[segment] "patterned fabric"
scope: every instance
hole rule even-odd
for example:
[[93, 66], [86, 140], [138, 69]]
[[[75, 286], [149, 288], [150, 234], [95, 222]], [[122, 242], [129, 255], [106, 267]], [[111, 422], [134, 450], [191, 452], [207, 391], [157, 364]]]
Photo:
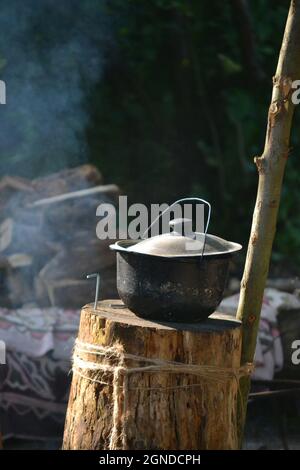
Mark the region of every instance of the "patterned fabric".
[[45, 309], [29, 308], [15, 310], [0, 309], [0, 339], [6, 343], [6, 365], [0, 365], [0, 417], [1, 429], [4, 437], [53, 438], [61, 436], [64, 422], [70, 383], [70, 359], [75, 337], [77, 333], [79, 321], [79, 311], [54, 308]]
[[[300, 301], [295, 295], [279, 291], [275, 289], [267, 288], [265, 290], [261, 314], [258, 336], [254, 361], [255, 361], [255, 370], [251, 378], [258, 380], [272, 380], [275, 373], [280, 371], [283, 366], [283, 354], [282, 343], [277, 323], [277, 316], [280, 308], [287, 307], [291, 309], [300, 309]], [[236, 315], [239, 299], [239, 293], [223, 300], [217, 310], [221, 312]]]

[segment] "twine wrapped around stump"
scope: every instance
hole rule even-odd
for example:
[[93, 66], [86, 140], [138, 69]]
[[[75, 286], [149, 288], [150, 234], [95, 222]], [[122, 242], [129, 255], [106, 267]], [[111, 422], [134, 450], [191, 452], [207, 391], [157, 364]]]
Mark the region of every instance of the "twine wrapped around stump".
[[[117, 450], [119, 447], [118, 442], [122, 441], [122, 449], [127, 449], [126, 426], [127, 403], [129, 390], [129, 375], [137, 373], [154, 373], [185, 374], [197, 376], [203, 381], [224, 383], [225, 381], [235, 380], [238, 386], [239, 392], [239, 381], [242, 376], [246, 376], [251, 374], [253, 370], [253, 364], [245, 364], [237, 368], [225, 368], [209, 365], [203, 365], [187, 364], [154, 358], [149, 358], [123, 352], [121, 344], [116, 344], [112, 347], [105, 347], [83, 342], [77, 339], [75, 345], [73, 357], [73, 373], [76, 374], [89, 381], [113, 387], [113, 405], [112, 428], [110, 436], [109, 445], [109, 450]], [[112, 383], [105, 382], [97, 378], [88, 377], [85, 373], [87, 371], [99, 371], [103, 373], [111, 373], [113, 378]], [[164, 391], [165, 390], [196, 387], [201, 385], [201, 382], [196, 384], [179, 385], [165, 388], [161, 387], [149, 387], [148, 390]], [[88, 359], [89, 355], [101, 356], [101, 362], [94, 362]], [[145, 365], [136, 367], [129, 367], [126, 361], [134, 361]], [[120, 406], [120, 392], [122, 392], [123, 403], [123, 407]], [[108, 363], [113, 360], [116, 364]], [[145, 389], [145, 387], [133, 389]]]

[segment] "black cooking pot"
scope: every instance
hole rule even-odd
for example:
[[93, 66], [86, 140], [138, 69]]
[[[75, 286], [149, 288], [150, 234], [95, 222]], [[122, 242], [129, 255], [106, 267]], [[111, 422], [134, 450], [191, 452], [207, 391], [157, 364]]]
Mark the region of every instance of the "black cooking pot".
[[177, 322], [195, 322], [203, 320], [213, 313], [221, 301], [228, 273], [229, 262], [235, 252], [243, 248], [239, 244], [227, 241], [213, 235], [207, 234], [211, 210], [210, 204], [200, 198], [188, 198], [178, 200], [166, 210], [170, 210], [175, 204], [192, 200], [196, 200], [209, 205], [208, 217], [204, 233], [193, 233], [190, 219], [176, 219], [170, 222], [174, 232], [138, 241], [123, 240], [115, 243], [109, 247], [117, 252], [117, 287], [120, 298], [128, 308], [138, 316], [148, 319]]

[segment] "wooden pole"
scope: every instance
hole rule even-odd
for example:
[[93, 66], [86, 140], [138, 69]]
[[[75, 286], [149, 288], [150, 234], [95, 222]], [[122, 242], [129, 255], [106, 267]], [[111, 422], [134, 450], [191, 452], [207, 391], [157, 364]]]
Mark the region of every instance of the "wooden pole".
[[[178, 324], [152, 322], [138, 318], [117, 300], [98, 301], [98, 308], [96, 313], [91, 303], [82, 309], [78, 338], [74, 352], [74, 370], [65, 427], [63, 448], [71, 450], [144, 449], [186, 450], [193, 449], [234, 449], [238, 448], [237, 417], [238, 382], [234, 374], [240, 367], [241, 341], [241, 323], [230, 316], [214, 314], [206, 321], [199, 324]], [[153, 360], [157, 362], [175, 361], [184, 371], [164, 369], [159, 365], [155, 371], [145, 370], [145, 366], [151, 366]], [[193, 375], [188, 365], [213, 367], [211, 378]], [[116, 376], [121, 362], [126, 370]], [[122, 352], [119, 359], [113, 352], [116, 347]], [[233, 374], [224, 378], [225, 369]], [[103, 355], [103, 348], [108, 354]]]
[[[258, 188], [247, 255], [241, 287], [237, 318], [241, 320], [243, 325], [243, 335], [242, 362], [252, 362], [255, 351], [261, 308], [266, 281], [268, 273], [273, 241], [275, 235], [278, 210], [284, 173], [289, 151], [290, 134], [294, 109], [291, 97], [293, 90], [292, 81], [300, 79], [300, 0], [292, 0], [290, 6], [288, 17], [276, 72], [273, 82], [273, 90], [271, 102], [269, 109], [265, 146], [262, 156], [254, 158], [259, 176]], [[243, 411], [246, 409], [250, 380], [245, 378], [241, 380], [242, 391]], [[241, 435], [242, 437], [245, 416], [241, 417]]]

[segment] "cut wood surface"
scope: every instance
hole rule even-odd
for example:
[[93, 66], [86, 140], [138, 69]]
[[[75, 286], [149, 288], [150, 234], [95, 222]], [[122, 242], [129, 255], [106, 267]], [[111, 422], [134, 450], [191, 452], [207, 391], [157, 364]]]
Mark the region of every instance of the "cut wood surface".
[[[118, 405], [122, 410], [118, 423], [118, 430], [120, 437], [117, 441], [117, 449], [234, 449], [238, 446], [236, 409], [238, 390], [238, 381], [231, 377], [223, 381], [218, 379], [218, 373], [210, 380], [187, 373], [157, 371], [153, 373], [139, 371], [128, 375], [128, 391], [126, 395], [126, 407], [124, 408], [125, 392], [122, 384], [119, 388]], [[236, 370], [240, 367], [241, 344], [241, 331], [240, 322], [227, 315], [214, 313], [206, 322], [195, 324], [164, 323], [148, 321], [137, 317], [118, 300], [107, 300], [98, 303], [97, 312], [90, 303], [82, 309], [78, 339], [81, 344], [90, 344], [102, 347], [119, 347], [125, 355], [130, 354], [141, 357], [185, 364], [203, 365]], [[86, 368], [73, 375], [65, 428], [63, 449], [109, 449], [111, 444], [110, 440], [113, 427], [114, 395], [113, 376], [111, 372]], [[115, 357], [106, 357], [84, 352], [83, 360], [118, 366]], [[146, 366], [144, 361], [125, 357], [125, 365], [129, 368]], [[126, 428], [126, 447], [120, 435]]]

